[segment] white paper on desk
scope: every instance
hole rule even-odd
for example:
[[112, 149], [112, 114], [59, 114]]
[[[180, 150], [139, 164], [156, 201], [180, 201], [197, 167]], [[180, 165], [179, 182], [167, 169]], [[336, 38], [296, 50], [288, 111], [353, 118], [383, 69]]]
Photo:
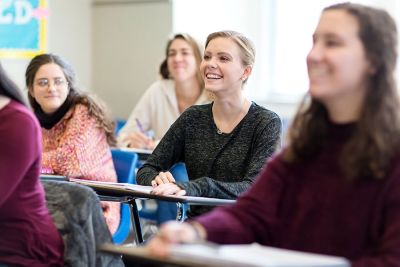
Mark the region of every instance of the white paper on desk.
[[257, 244], [245, 245], [232, 245], [212, 246], [195, 244], [193, 245], [178, 245], [173, 247], [171, 251], [171, 258], [186, 260], [199, 264], [206, 263], [210, 266], [228, 266], [232, 267], [236, 266], [247, 267], [350, 267], [349, 262], [345, 259], [340, 257], [328, 256], [318, 254], [306, 253], [269, 247], [262, 246]]
[[137, 192], [146, 193], [150, 194], [153, 188], [150, 186], [144, 186], [135, 184], [123, 183], [111, 182], [99, 181], [87, 180], [71, 178], [70, 181], [89, 186], [93, 186], [101, 188], [114, 189], [119, 189], [117, 188], [129, 190]]

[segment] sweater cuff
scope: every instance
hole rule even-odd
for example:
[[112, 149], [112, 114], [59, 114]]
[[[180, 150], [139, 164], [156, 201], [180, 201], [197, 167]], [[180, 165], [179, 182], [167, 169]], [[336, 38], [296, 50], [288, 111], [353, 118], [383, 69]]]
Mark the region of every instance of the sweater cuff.
[[195, 192], [194, 192], [193, 188], [190, 183], [191, 182], [177, 182], [176, 185], [180, 187], [182, 189], [186, 191], [186, 195], [189, 196], [196, 196]]

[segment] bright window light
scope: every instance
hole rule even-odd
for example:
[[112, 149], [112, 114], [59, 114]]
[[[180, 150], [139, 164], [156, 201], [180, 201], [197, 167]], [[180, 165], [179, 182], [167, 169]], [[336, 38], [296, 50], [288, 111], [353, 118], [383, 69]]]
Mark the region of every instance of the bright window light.
[[[241, 32], [251, 39], [256, 47], [256, 60], [255, 67], [246, 87], [246, 93], [251, 99], [261, 103], [271, 102], [280, 103], [297, 103], [308, 89], [308, 80], [306, 68], [306, 57], [312, 45], [312, 36], [318, 21], [321, 12], [324, 7], [344, 1], [326, 0], [310, 0], [306, 1], [290, 0], [173, 0], [173, 32], [187, 32], [203, 43], [209, 33], [221, 30], [233, 30]], [[360, 0], [355, 2], [372, 5], [384, 8], [390, 12], [395, 18], [400, 17], [399, 4], [397, 0]]]

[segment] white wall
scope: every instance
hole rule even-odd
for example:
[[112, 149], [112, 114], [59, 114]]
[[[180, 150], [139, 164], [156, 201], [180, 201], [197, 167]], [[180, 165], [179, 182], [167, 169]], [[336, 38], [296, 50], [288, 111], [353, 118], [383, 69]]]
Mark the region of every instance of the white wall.
[[63, 56], [74, 68], [77, 74], [78, 81], [84, 89], [91, 89], [92, 73], [91, 59], [92, 55], [92, 0], [48, 0], [50, 10], [49, 31], [49, 42], [48, 51]]
[[[92, 0], [47, 0], [49, 12], [48, 25], [47, 51], [61, 55], [69, 62], [70, 62], [76, 71], [79, 84], [84, 88], [91, 88], [91, 45], [92, 11], [91, 4]], [[30, 59], [0, 59], [3, 66], [14, 81], [18, 84], [21, 89], [25, 89], [24, 75], [26, 67]]]
[[158, 77], [158, 68], [164, 57], [165, 46], [172, 29], [172, 10], [170, 2], [166, 0], [153, 1], [149, 0], [135, 0], [115, 1], [99, 0], [94, 2], [93, 12], [93, 89], [110, 107], [115, 117], [126, 119], [143, 93]]

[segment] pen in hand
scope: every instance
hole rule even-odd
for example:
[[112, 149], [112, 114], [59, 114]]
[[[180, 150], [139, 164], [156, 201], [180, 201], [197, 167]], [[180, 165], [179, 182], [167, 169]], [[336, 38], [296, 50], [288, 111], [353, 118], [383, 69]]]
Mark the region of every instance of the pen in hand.
[[138, 128], [141, 133], [147, 135], [143, 128], [142, 124], [141, 123], [138, 118], [135, 118], [136, 123]]
[[135, 118], [135, 120], [137, 127], [139, 131], [135, 133], [131, 134], [129, 147], [134, 147], [148, 149], [153, 150], [154, 148], [154, 142], [152, 137], [149, 132], [146, 132], [142, 124], [138, 118]]

